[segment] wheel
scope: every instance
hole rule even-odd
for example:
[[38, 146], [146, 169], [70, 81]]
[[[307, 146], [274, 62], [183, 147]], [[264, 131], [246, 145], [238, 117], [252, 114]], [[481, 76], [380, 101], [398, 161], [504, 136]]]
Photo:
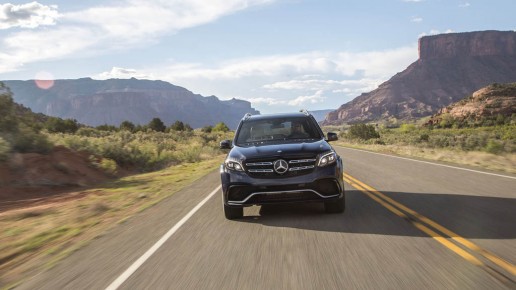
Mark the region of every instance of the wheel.
[[343, 197], [336, 200], [330, 201], [325, 202], [324, 204], [326, 213], [343, 213], [345, 210], [345, 201], [344, 197]]
[[224, 209], [224, 213], [226, 218], [230, 220], [238, 219], [243, 217], [243, 207], [232, 207], [225, 205], [223, 205]]

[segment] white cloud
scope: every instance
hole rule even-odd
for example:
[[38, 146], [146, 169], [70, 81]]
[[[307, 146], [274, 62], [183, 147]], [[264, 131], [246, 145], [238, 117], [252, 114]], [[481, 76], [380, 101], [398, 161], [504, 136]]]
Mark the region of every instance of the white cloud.
[[27, 4], [15, 5], [10, 3], [0, 4], [0, 29], [6, 29], [14, 27], [31, 28], [35, 28], [42, 25], [55, 25], [59, 14], [55, 5], [46, 6], [36, 2], [32, 2]]
[[335, 80], [313, 79], [308, 80], [293, 80], [281, 82], [276, 82], [271, 84], [267, 84], [262, 87], [270, 90], [276, 90], [280, 89], [285, 90], [294, 90], [317, 91], [324, 90], [331, 91], [335, 93], [342, 92], [348, 93], [354, 91], [367, 91], [375, 89], [381, 82], [383, 80], [373, 79], [342, 80], [340, 81]]
[[146, 79], [150, 79], [154, 78], [152, 76], [141, 73], [134, 69], [116, 67], [112, 67], [111, 71], [103, 72], [94, 77], [96, 79], [108, 79], [113, 78], [126, 79], [131, 78]]
[[[417, 44], [388, 50], [361, 52], [360, 53], [344, 51], [339, 52], [315, 51], [297, 54], [269, 55], [247, 58], [230, 59], [216, 63], [193, 63], [172, 61], [168, 64], [161, 64], [136, 72], [146, 75], [152, 75], [203, 95], [210, 95], [214, 94], [223, 99], [228, 99], [233, 97], [250, 101], [256, 108], [264, 112], [279, 111], [284, 111], [284, 107], [295, 104], [304, 104], [305, 108], [310, 110], [336, 108], [350, 99], [362, 93], [376, 89], [380, 84], [404, 69], [411, 63], [418, 59]], [[319, 100], [323, 97], [318, 91], [324, 91], [325, 102], [309, 102]]]
[[[288, 76], [292, 79], [306, 78], [313, 75], [322, 76], [332, 75], [354, 77], [358, 74], [368, 78], [385, 77], [392, 74], [393, 68], [403, 69], [417, 58], [417, 46], [413, 45], [391, 50], [363, 52], [358, 53], [344, 52], [327, 52], [317, 51], [298, 54], [263, 56], [259, 57], [227, 60], [221, 63], [209, 66], [196, 63], [173, 63], [166, 67], [153, 68], [159, 70], [171, 80], [180, 81], [186, 79], [204, 79], [208, 80], [235, 79], [242, 79], [248, 77], [269, 77]], [[272, 89], [272, 85], [266, 88]]]
[[271, 0], [213, 0], [209, 1], [199, 0], [126, 0], [115, 6], [100, 6], [77, 12], [66, 14], [66, 18], [74, 21], [78, 21], [99, 27], [109, 35], [129, 41], [165, 33], [173, 33], [179, 30], [200, 25], [211, 22], [221, 17], [250, 7], [256, 5], [261, 5], [271, 2]]
[[412, 22], [419, 23], [423, 21], [423, 18], [419, 17], [413, 16], [410, 21]]
[[265, 104], [270, 106], [279, 105], [283, 105], [287, 103], [287, 102], [288, 101], [275, 98], [267, 97], [259, 97], [255, 98], [247, 98], [246, 100], [254, 104]]
[[300, 96], [292, 98], [279, 98], [267, 97], [245, 98], [245, 99], [250, 102], [254, 105], [265, 104], [269, 106], [285, 106], [285, 105], [297, 107], [314, 104], [321, 103], [327, 98], [323, 96], [324, 92], [323, 90], [320, 90], [311, 95]]
[[448, 29], [443, 32], [440, 31], [436, 29], [431, 29], [429, 33], [424, 32], [420, 34], [419, 33], [419, 37], [427, 36], [432, 35], [443, 34], [451, 33], [455, 32], [451, 29]]
[[[64, 13], [59, 16], [59, 25], [42, 30], [24, 31], [10, 34], [0, 42], [0, 73], [17, 70], [21, 64], [44, 60], [65, 59], [72, 56], [103, 54], [110, 51], [144, 46], [154, 42], [162, 35], [176, 32], [183, 29], [200, 25], [214, 21], [223, 16], [257, 5], [264, 5], [275, 0], [215, 0], [211, 1], [197, 0], [126, 0], [115, 2], [116, 4], [98, 6], [84, 10]], [[39, 18], [39, 25], [54, 23], [57, 14], [56, 6], [46, 6], [56, 16]], [[0, 22], [5, 26], [13, 20]], [[40, 6], [37, 2], [24, 5]], [[19, 20], [17, 25], [25, 24]], [[16, 19], [23, 19], [23, 14]], [[34, 52], [43, 52], [40, 55]]]
[[459, 4], [459, 7], [464, 8], [466, 8], [470, 6], [471, 4], [469, 2], [466, 2]]
[[300, 96], [292, 100], [288, 101], [287, 105], [299, 107], [300, 106], [307, 104], [312, 104], [321, 103], [327, 98], [323, 97], [323, 92], [324, 91], [320, 90], [315, 93], [316, 94], [305, 96]]

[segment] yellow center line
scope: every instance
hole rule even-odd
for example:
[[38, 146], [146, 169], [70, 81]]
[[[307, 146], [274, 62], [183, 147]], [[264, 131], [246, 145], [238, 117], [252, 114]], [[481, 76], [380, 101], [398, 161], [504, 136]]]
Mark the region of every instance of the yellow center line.
[[[430, 226], [448, 236], [456, 242], [477, 253], [483, 256], [513, 275], [516, 275], [516, 267], [512, 264], [484, 249], [433, 221], [385, 195], [372, 187], [367, 185], [348, 174], [344, 173], [344, 180], [393, 212], [397, 215], [403, 218], [407, 216], [399, 210], [402, 210], [408, 213], [418, 220]], [[478, 259], [466, 252], [432, 230], [417, 222], [413, 222], [414, 226], [426, 233], [430, 236], [435, 239], [448, 248], [472, 263], [476, 265], [483, 265]], [[395, 211], [390, 209], [395, 207]]]

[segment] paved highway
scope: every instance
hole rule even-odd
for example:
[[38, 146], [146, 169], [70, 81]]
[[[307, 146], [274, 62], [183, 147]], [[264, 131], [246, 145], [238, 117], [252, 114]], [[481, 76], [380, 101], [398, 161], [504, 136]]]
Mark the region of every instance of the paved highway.
[[486, 173], [337, 147], [338, 152], [344, 159], [347, 209], [344, 214], [325, 215], [322, 204], [282, 205], [245, 208], [243, 220], [227, 221], [222, 212], [218, 172], [213, 172], [193, 185], [113, 229], [52, 268], [20, 285], [18, 289], [512, 289], [516, 289], [516, 178], [512, 176]]

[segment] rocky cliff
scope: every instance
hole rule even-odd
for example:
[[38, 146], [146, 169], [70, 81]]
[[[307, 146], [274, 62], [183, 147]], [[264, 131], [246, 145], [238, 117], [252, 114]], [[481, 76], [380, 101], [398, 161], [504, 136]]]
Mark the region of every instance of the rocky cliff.
[[516, 32], [512, 31], [505, 32], [497, 31], [482, 31], [480, 32], [454, 33], [422, 37], [419, 41], [419, 59], [402, 72], [397, 74], [373, 91], [359, 96], [327, 115], [324, 124], [340, 124], [346, 122], [359, 122], [379, 120], [394, 117], [398, 119], [412, 119], [434, 114], [441, 108], [459, 100], [479, 89], [491, 83], [507, 83], [516, 81]]
[[3, 82], [11, 89], [15, 101], [30, 108], [35, 112], [39, 112], [52, 116], [75, 119], [84, 124], [95, 126], [105, 124], [118, 126], [122, 122], [127, 120], [137, 124], [147, 124], [152, 118], [159, 117], [165, 124], [169, 125], [178, 120], [185, 122], [196, 128], [221, 122], [225, 123], [231, 128], [235, 128], [242, 117], [246, 113], [259, 114], [259, 112], [252, 108], [249, 102], [235, 99], [223, 101], [214, 96], [206, 97], [195, 94], [184, 88], [162, 81], [156, 81], [128, 79], [95, 80], [88, 78], [73, 80], [56, 80], [50, 89], [44, 90], [37, 87], [33, 81], [7, 81]]
[[510, 83], [508, 84], [493, 84], [483, 88], [473, 93], [472, 95], [441, 109], [434, 115], [430, 119], [426, 124], [439, 124], [445, 115], [449, 118], [461, 121], [468, 120], [472, 122], [487, 119], [494, 119], [500, 116], [505, 117], [512, 117], [513, 114], [516, 114], [516, 83]]

